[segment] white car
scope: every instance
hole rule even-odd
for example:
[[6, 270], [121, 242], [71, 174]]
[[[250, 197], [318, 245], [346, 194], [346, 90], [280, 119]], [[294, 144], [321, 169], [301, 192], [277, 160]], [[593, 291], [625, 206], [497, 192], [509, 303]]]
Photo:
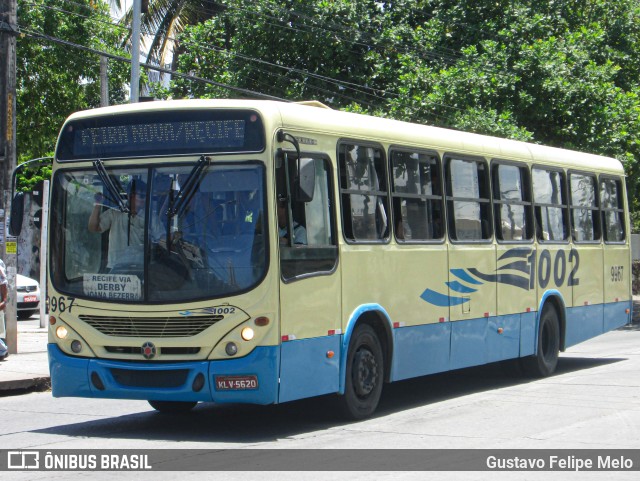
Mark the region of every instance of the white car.
[[16, 288], [17, 292], [17, 317], [22, 320], [27, 319], [38, 312], [40, 300], [40, 290], [39, 283], [36, 281], [23, 275], [17, 274]]

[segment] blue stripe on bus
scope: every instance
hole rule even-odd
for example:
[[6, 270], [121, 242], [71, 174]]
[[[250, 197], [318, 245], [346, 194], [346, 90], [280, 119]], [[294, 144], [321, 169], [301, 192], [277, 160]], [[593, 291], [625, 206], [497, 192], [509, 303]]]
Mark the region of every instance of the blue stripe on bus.
[[454, 297], [439, 293], [430, 289], [426, 289], [420, 296], [423, 300], [433, 305], [440, 307], [447, 307], [455, 305], [459, 305], [470, 301], [470, 297]]
[[631, 321], [631, 314], [633, 310], [632, 300], [626, 301], [604, 304], [604, 331], [607, 332], [623, 326]]
[[[305, 339], [283, 342], [281, 348], [281, 359], [280, 384], [278, 401], [282, 402], [337, 392], [339, 388], [340, 358], [340, 335], [335, 335], [317, 338]], [[335, 353], [330, 357], [326, 354], [330, 351]]]
[[[394, 381], [466, 367], [519, 357], [525, 357], [535, 354], [538, 330], [538, 311], [517, 314], [405, 327], [394, 330], [395, 347], [392, 368], [392, 380]], [[583, 306], [566, 309], [566, 347], [580, 342], [621, 326], [628, 322], [629, 316], [626, 311], [631, 305], [630, 300], [617, 303]], [[544, 299], [552, 295], [558, 296], [559, 292], [549, 291]], [[502, 328], [502, 332], [498, 334], [498, 328]]]

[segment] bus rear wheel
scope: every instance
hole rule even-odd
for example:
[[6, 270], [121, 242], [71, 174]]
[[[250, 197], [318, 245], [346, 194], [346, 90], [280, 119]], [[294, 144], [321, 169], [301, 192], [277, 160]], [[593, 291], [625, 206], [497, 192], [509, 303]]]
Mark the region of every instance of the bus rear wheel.
[[176, 401], [153, 401], [149, 400], [148, 403], [156, 410], [162, 413], [171, 414], [177, 414], [186, 413], [192, 410], [196, 406], [197, 402], [195, 401], [184, 402]]
[[555, 307], [551, 304], [547, 303], [544, 307], [541, 314], [536, 354], [532, 356], [522, 359], [522, 366], [526, 374], [531, 376], [540, 378], [550, 376], [556, 369], [559, 355], [560, 339], [560, 333], [558, 313]]
[[350, 341], [346, 369], [345, 394], [340, 398], [343, 412], [348, 418], [357, 420], [367, 418], [374, 412], [378, 405], [382, 390], [384, 378], [384, 362], [381, 345], [374, 329], [365, 323], [356, 328]]

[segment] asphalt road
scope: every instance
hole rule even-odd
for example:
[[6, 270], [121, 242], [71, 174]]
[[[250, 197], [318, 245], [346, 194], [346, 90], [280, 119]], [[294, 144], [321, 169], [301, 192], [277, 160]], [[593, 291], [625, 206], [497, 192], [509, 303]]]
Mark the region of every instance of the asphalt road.
[[[143, 401], [77, 399], [73, 398], [55, 399], [47, 392], [0, 398], [0, 449], [133, 449], [285, 449], [285, 459], [279, 459], [284, 472], [268, 474], [228, 472], [214, 479], [333, 479], [344, 476], [354, 479], [585, 479], [637, 479], [638, 474], [626, 472], [602, 473], [531, 472], [507, 473], [482, 472], [478, 473], [368, 472], [347, 473], [298, 473], [286, 471], [286, 456], [296, 449], [491, 449], [498, 453], [505, 449], [640, 449], [640, 331], [636, 325], [575, 346], [562, 355], [556, 376], [540, 380], [525, 379], [505, 372], [501, 365], [490, 365], [386, 385], [380, 407], [374, 418], [360, 422], [345, 422], [336, 417], [331, 396], [271, 406], [261, 406], [200, 404], [190, 415], [173, 417], [156, 413]], [[71, 473], [11, 473], [7, 479], [67, 479]], [[174, 479], [178, 473], [156, 472], [136, 475], [146, 479]], [[90, 479], [123, 477], [123, 473], [92, 473]], [[182, 478], [202, 478], [204, 472], [178, 475]]]

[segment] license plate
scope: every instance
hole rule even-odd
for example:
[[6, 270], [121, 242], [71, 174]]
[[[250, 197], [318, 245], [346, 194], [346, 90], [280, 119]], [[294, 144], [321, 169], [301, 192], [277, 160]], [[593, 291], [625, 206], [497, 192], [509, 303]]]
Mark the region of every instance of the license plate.
[[36, 302], [37, 300], [37, 296], [25, 296], [24, 298], [24, 302]]
[[256, 375], [238, 375], [236, 376], [216, 376], [215, 379], [217, 391], [234, 390], [254, 390], [258, 389], [258, 380]]

